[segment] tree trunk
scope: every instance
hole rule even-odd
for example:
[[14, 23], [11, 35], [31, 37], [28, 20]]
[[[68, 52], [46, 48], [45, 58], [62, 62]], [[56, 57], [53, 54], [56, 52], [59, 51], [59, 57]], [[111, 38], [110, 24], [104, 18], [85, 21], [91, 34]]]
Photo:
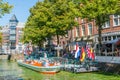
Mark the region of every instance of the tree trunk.
[[102, 43], [102, 37], [101, 32], [102, 28], [99, 24], [98, 31], [98, 36], [99, 34], [98, 38], [99, 44], [101, 47]]
[[98, 27], [98, 33], [99, 37], [98, 35], [99, 47], [99, 55], [103, 54], [102, 53], [101, 49], [102, 47], [102, 33], [101, 35], [102, 27], [101, 22], [99, 22]]
[[102, 19], [103, 21], [102, 17], [98, 16], [97, 19], [96, 25], [98, 26], [98, 36], [99, 48], [99, 55], [103, 54], [102, 53], [101, 49], [102, 45], [102, 37], [101, 32], [102, 34], [101, 30], [102, 32]]
[[[57, 47], [59, 47], [59, 35], [57, 33]], [[57, 57], [60, 57], [60, 49], [57, 49]]]

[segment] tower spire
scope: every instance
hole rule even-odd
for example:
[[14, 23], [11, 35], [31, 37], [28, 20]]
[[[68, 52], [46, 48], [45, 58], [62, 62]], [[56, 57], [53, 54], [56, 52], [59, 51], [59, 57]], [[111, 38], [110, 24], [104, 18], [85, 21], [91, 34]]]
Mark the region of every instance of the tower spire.
[[15, 21], [13, 22], [18, 22], [18, 21], [15, 14], [13, 14], [13, 15], [9, 21], [11, 22]]

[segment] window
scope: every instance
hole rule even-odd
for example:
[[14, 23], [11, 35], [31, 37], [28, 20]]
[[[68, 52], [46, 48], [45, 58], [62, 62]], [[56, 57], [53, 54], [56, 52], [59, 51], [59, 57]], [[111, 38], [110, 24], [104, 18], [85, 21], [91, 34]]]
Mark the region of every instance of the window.
[[111, 39], [111, 36], [108, 36], [108, 41], [112, 40]]
[[16, 28], [16, 26], [10, 26], [10, 28]]
[[88, 35], [92, 35], [92, 24], [90, 24], [92, 23], [88, 24]]
[[15, 30], [11, 30], [10, 33], [11, 34], [16, 34], [16, 31]]
[[10, 36], [10, 40], [16, 40], [15, 37], [16, 36]]
[[69, 32], [67, 30], [67, 34], [66, 32], [65, 37], [68, 37], [69, 35], [68, 36]]
[[120, 38], [120, 35], [117, 35], [117, 38]]
[[22, 50], [22, 47], [19, 47], [19, 50]]
[[5, 36], [4, 35], [3, 40], [9, 40], [9, 36]]
[[12, 34], [9, 36], [16, 36], [16, 34]]
[[82, 25], [82, 36], [85, 36], [85, 25]]
[[75, 20], [78, 21], [78, 17], [76, 17]]
[[120, 15], [113, 15], [113, 25], [116, 26], [120, 25]]
[[113, 40], [116, 39], [116, 36], [113, 36]]
[[110, 21], [109, 21], [105, 22], [105, 24], [101, 27], [105, 28], [109, 28], [110, 26]]
[[79, 33], [79, 27], [76, 27], [76, 37], [80, 37], [79, 36], [80, 31]]
[[84, 19], [81, 19], [81, 23], [84, 23]]
[[105, 37], [102, 37], [102, 41], [105, 42]]
[[18, 24], [15, 22], [10, 22], [10, 26], [16, 26]]
[[105, 41], [107, 41], [107, 37], [105, 37]]
[[15, 47], [15, 42], [11, 42], [11, 47]]

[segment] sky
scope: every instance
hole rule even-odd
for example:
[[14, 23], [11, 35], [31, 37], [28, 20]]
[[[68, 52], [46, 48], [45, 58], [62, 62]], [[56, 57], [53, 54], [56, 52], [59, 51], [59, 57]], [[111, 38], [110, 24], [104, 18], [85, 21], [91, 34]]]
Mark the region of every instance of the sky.
[[[26, 22], [29, 15], [30, 15], [29, 10], [29, 9], [35, 5], [38, 0], [7, 0], [3, 0], [4, 2], [8, 2], [9, 4], [14, 6], [11, 12], [9, 13], [11, 14], [6, 14], [3, 16], [2, 17], [1, 19], [0, 17], [0, 26], [4, 26], [8, 24], [10, 19], [11, 18], [13, 14], [15, 14], [17, 19], [18, 19], [19, 22]], [[41, 0], [39, 0], [39, 1], [43, 1]]]

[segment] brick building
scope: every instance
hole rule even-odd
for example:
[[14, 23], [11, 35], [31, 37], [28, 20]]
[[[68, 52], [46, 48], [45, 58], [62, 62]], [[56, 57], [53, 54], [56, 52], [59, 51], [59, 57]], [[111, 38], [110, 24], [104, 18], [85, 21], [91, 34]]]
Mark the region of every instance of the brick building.
[[[67, 36], [66, 34], [64, 38], [63, 36], [61, 37], [60, 38], [60, 45], [63, 46], [64, 46], [72, 42], [85, 42], [87, 44], [94, 46], [95, 43], [98, 43], [98, 29], [96, 25], [94, 20], [90, 22], [91, 21], [88, 21], [85, 19], [76, 18], [75, 20], [78, 21], [79, 25], [78, 26], [73, 28], [72, 30], [68, 31], [68, 32]], [[104, 42], [112, 40], [119, 38], [120, 38], [120, 16], [118, 15], [110, 15], [110, 20], [103, 25], [102, 28], [103, 28], [102, 33], [102, 42]], [[53, 42], [53, 44], [55, 40], [56, 42], [56, 38]]]

